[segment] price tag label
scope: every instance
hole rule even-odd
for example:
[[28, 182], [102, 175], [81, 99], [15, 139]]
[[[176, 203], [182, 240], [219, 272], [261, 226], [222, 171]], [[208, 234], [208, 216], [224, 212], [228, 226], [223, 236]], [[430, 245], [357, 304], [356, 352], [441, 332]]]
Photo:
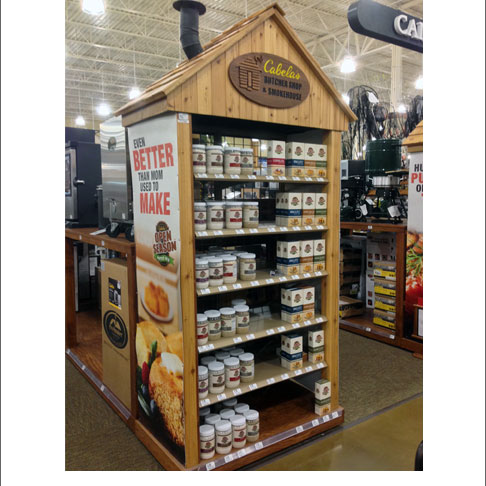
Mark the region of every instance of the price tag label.
[[322, 274], [322, 272], [320, 271], [316, 271], [315, 274], [317, 276], [321, 276]]
[[309, 372], [313, 370], [312, 366], [307, 366], [305, 369], [306, 372]]
[[262, 449], [263, 447], [263, 446], [262, 442], [259, 442], [255, 444], [255, 449], [258, 450]]
[[254, 383], [249, 385], [249, 389], [253, 391], [254, 390], [258, 388], [258, 384]]
[[280, 231], [282, 232], [286, 232], [288, 231], [288, 227], [280, 227]]
[[86, 366], [83, 364], [81, 368], [83, 371], [85, 370]]
[[225, 463], [227, 463], [233, 461], [233, 454], [228, 454], [230, 455], [226, 455], [224, 458]]
[[339, 415], [337, 411], [333, 412], [331, 415], [332, 419], [335, 419], [339, 417]]
[[285, 380], [289, 379], [289, 375], [286, 373], [285, 373], [281, 375], [281, 379], [284, 380]]
[[207, 288], [208, 289], [201, 289], [201, 294], [207, 294], [211, 293], [211, 289]]
[[303, 369], [297, 369], [296, 371], [295, 369], [294, 375], [297, 376], [301, 375], [303, 373], [302, 370]]
[[268, 284], [272, 284], [274, 283], [274, 279], [270, 278], [268, 279], [266, 279], [266, 283]]
[[321, 361], [321, 363], [318, 363], [316, 366], [317, 369], [320, 369], [324, 367], [324, 365]]
[[235, 230], [236, 234], [245, 234], [245, 230], [243, 229], [237, 229]]
[[226, 400], [227, 397], [225, 393], [221, 393], [223, 394], [218, 394], [217, 397], [218, 401]]
[[293, 176], [292, 179], [296, 181], [300, 181], [300, 177], [296, 176]]
[[102, 247], [103, 246], [105, 246], [105, 243], [103, 239], [101, 242]]
[[372, 225], [368, 225], [367, 229], [371, 231], [373, 228], [373, 226]]
[[297, 280], [301, 277], [298, 275], [293, 275], [290, 277], [294, 280]]
[[394, 340], [395, 339], [395, 335], [394, 334], [390, 334], [389, 337], [390, 339]]
[[199, 349], [199, 353], [203, 353], [203, 352], [207, 351], [207, 346], [199, 346], [198, 351]]
[[100, 388], [101, 392], [104, 392], [105, 388], [104, 384], [103, 386], [102, 384]]
[[304, 430], [302, 426], [297, 426], [296, 428], [296, 432], [299, 433], [303, 432], [303, 430]]
[[316, 179], [320, 182], [323, 182], [324, 180], [324, 178], [320, 177], [319, 177]]
[[304, 323], [305, 326], [311, 325], [311, 321], [309, 320], [305, 320]]
[[317, 323], [321, 323], [323, 322], [323, 318], [321, 317], [317, 317], [316, 320]]
[[198, 174], [198, 178], [206, 178], [209, 176], [205, 173], [201, 173], [203, 174]]
[[305, 180], [308, 181], [312, 181], [312, 178], [310, 177], [305, 177]]
[[260, 231], [256, 228], [250, 228], [250, 233], [254, 234], [259, 232]]
[[274, 176], [268, 175], [266, 177], [267, 180], [274, 180]]
[[223, 231], [219, 230], [215, 230], [214, 233], [214, 235], [223, 235]]
[[233, 179], [240, 179], [240, 176], [237, 174], [233, 174], [229, 176]]
[[207, 349], [209, 350], [213, 350], [214, 348], [214, 344], [209, 344], [208, 346], [207, 344]]
[[367, 332], [371, 332], [371, 328], [370, 327], [366, 327], [365, 330]]
[[266, 334], [269, 335], [275, 334], [275, 330], [273, 328], [271, 329], [266, 330]]
[[312, 424], [314, 428], [315, 427], [319, 425], [319, 421], [317, 419], [313, 419], [315, 420], [312, 420]]
[[297, 329], [295, 328], [300, 328], [300, 324], [298, 323], [293, 323], [292, 326], [292, 328]]
[[287, 277], [283, 276], [285, 277], [279, 277], [279, 281], [284, 282], [288, 280]]
[[79, 240], [82, 240], [82, 235], [79, 235]]
[[323, 423], [325, 423], [329, 421], [330, 420], [329, 415], [325, 415], [322, 419]]
[[310, 277], [310, 273], [305, 273], [302, 275], [306, 278], [309, 278]]
[[256, 179], [256, 175], [248, 175], [248, 179], [252, 179], [255, 180]]
[[246, 334], [246, 339], [249, 340], [253, 340], [255, 339], [255, 335], [253, 334], [248, 334], [247, 336]]
[[280, 332], [284, 332], [286, 328], [284, 327], [286, 326], [281, 326], [276, 329]]
[[233, 340], [235, 344], [240, 343], [242, 342], [242, 338], [241, 337], [237, 337], [233, 339]]
[[233, 289], [241, 289], [242, 287], [242, 285], [238, 283], [237, 284], [233, 284]]
[[215, 178], [224, 178], [224, 174], [215, 174]]
[[215, 467], [215, 462], [213, 461], [211, 462], [206, 464], [206, 470], [209, 471], [214, 469]]
[[240, 388], [236, 388], [238, 389], [233, 390], [233, 395], [236, 396], [241, 394], [242, 392]]
[[219, 286], [218, 289], [220, 292], [225, 291], [227, 291], [227, 286], [223, 285], [224, 286]]
[[246, 455], [246, 453], [245, 449], [243, 449], [239, 451], [238, 450], [237, 454], [239, 458], [240, 458]]
[[295, 226], [294, 228], [293, 226], [293, 231], [301, 231], [301, 230], [300, 226]]
[[266, 383], [270, 385], [274, 383], [275, 383], [275, 378], [271, 377], [272, 378], [268, 378], [266, 381], [268, 382]]
[[251, 281], [250, 284], [251, 282], [251, 286], [258, 286], [261, 284], [257, 281]]
[[325, 228], [324, 227], [323, 225], [317, 225], [317, 229], [321, 230]]
[[276, 232], [276, 228], [274, 227], [269, 227], [268, 230], [268, 232]]
[[210, 404], [210, 399], [206, 398], [208, 399], [201, 400], [200, 403], [200, 407], [203, 407]]
[[284, 176], [279, 176], [278, 179], [281, 180], [285, 181], [288, 179]]
[[306, 225], [305, 228], [307, 230], [312, 230], [312, 226], [308, 225]]
[[200, 231], [202, 232], [198, 232], [198, 236], [208, 236], [208, 235], [207, 231]]

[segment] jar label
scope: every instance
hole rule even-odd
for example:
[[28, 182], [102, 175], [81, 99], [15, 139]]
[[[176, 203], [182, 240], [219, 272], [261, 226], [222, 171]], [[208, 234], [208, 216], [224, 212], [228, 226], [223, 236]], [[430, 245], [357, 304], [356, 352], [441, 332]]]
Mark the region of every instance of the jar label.
[[199, 393], [203, 393], [207, 391], [208, 389], [208, 385], [209, 385], [207, 381], [202, 381], [200, 382], [198, 387]]
[[228, 446], [231, 444], [232, 436], [231, 431], [229, 434], [223, 435], [219, 435], [219, 433], [218, 432], [217, 439], [217, 446], [219, 447], [223, 447], [223, 448]]
[[215, 441], [213, 438], [212, 440], [202, 441], [201, 442], [201, 453], [211, 453], [214, 451], [215, 447]]

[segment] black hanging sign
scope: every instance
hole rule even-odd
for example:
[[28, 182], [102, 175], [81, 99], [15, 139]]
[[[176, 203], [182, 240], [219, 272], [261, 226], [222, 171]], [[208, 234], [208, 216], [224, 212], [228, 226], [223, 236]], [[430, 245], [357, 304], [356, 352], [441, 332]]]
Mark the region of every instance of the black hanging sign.
[[351, 5], [348, 10], [348, 20], [349, 24], [354, 31], [360, 34], [422, 53], [423, 51], [423, 23], [422, 19], [409, 15], [399, 10], [394, 9], [370, 0], [361, 0]]

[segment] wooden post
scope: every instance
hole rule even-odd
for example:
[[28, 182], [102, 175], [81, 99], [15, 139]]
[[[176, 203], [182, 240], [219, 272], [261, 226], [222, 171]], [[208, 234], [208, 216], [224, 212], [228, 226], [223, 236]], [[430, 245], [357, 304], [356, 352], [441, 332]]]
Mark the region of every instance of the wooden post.
[[129, 291], [129, 310], [130, 332], [129, 342], [130, 352], [130, 388], [131, 392], [130, 407], [131, 415], [130, 420], [136, 419], [138, 416], [138, 402], [136, 386], [136, 379], [137, 359], [135, 342], [136, 344], [136, 332], [138, 317], [137, 286], [136, 279], [136, 255], [135, 246], [132, 246], [126, 254], [127, 260], [128, 287]]
[[198, 406], [197, 373], [196, 315], [197, 309], [195, 286], [195, 272], [194, 268], [195, 256], [193, 194], [192, 145], [192, 120], [189, 114], [189, 122], [180, 122], [178, 113], [177, 130], [179, 175], [181, 251], [180, 256], [180, 282], [182, 317], [184, 370], [184, 407], [185, 429], [185, 453], [186, 467], [190, 468], [199, 463]]

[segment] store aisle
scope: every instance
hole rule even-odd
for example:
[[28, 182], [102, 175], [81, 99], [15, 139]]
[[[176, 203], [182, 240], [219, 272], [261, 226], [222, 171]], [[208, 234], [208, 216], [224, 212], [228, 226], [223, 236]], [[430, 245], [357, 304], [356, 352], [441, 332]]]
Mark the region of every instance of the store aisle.
[[423, 398], [419, 397], [377, 415], [369, 419], [342, 429], [338, 429], [321, 439], [279, 458], [255, 469], [265, 471], [283, 471], [288, 470], [297, 471], [328, 470], [341, 471], [345, 470], [384, 471], [400, 471], [413, 470], [416, 450], [422, 438], [423, 414], [422, 416]]

